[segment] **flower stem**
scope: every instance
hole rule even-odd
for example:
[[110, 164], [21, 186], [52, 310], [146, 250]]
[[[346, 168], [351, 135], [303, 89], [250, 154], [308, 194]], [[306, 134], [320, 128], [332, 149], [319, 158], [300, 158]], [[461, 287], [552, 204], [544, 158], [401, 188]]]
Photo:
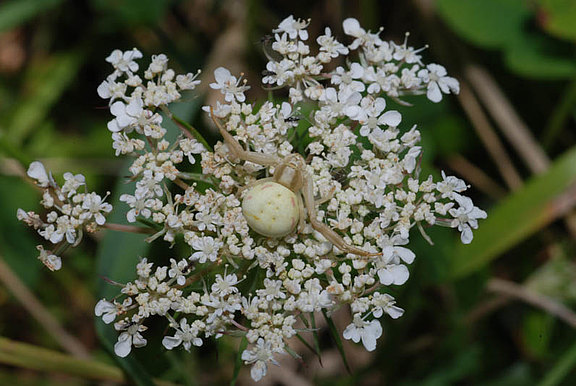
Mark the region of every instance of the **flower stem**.
[[111, 230], [125, 232], [143, 234], [150, 234], [156, 232], [152, 229], [146, 228], [136, 226], [120, 224], [112, 223], [106, 223], [101, 226], [104, 228], [106, 228]]
[[212, 151], [212, 147], [208, 143], [204, 137], [192, 126], [188, 123], [176, 116], [172, 114], [172, 112], [165, 106], [161, 106], [162, 111], [175, 123], [186, 137], [190, 138], [194, 138], [200, 142], [206, 149], [208, 151]]

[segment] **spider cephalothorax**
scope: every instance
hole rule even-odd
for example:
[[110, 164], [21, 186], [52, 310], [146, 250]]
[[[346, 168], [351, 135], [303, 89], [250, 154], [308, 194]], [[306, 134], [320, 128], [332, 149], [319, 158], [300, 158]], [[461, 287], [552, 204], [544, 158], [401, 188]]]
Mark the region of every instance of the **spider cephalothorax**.
[[306, 163], [301, 154], [294, 153], [282, 158], [273, 155], [244, 150], [239, 142], [228, 132], [211, 112], [211, 117], [217, 126], [232, 157], [242, 161], [248, 161], [264, 166], [274, 166], [274, 177], [263, 178], [245, 187], [246, 191], [242, 204], [243, 213], [250, 227], [257, 233], [270, 237], [283, 237], [295, 231], [297, 223], [302, 229], [307, 214], [308, 219], [312, 227], [340, 250], [361, 256], [375, 256], [381, 253], [372, 253], [346, 243], [332, 228], [317, 219], [316, 207], [318, 203], [315, 199], [313, 181], [306, 169]]

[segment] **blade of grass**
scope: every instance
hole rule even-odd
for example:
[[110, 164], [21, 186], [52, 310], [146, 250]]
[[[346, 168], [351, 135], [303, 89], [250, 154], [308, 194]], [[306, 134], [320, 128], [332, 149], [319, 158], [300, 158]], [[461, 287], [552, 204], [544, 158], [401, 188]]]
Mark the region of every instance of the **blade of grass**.
[[320, 345], [319, 343], [318, 330], [316, 326], [315, 316], [313, 312], [311, 312], [310, 315], [311, 324], [316, 355], [318, 356], [319, 362], [322, 367], [321, 352]]
[[542, 381], [538, 386], [553, 386], [561, 384], [561, 383], [568, 374], [576, 365], [576, 344], [573, 344], [563, 355], [553, 368], [548, 372]]
[[5, 286], [19, 302], [32, 316], [53, 338], [62, 347], [76, 357], [81, 358], [88, 358], [89, 354], [85, 347], [72, 335], [65, 330], [59, 322], [44, 306], [36, 297], [22, 282], [3, 260], [2, 256], [0, 256], [0, 280]]
[[576, 146], [556, 160], [548, 171], [532, 179], [520, 190], [516, 192], [491, 211], [488, 217], [474, 233], [474, 241], [468, 245], [458, 245], [452, 257], [451, 268], [451, 277], [458, 278], [472, 273], [480, 269], [507, 250], [527, 238], [553, 221], [563, 216], [575, 206], [576, 202]]
[[551, 116], [542, 134], [542, 146], [546, 149], [550, 149], [551, 147], [556, 141], [566, 122], [573, 110], [573, 108], [576, 103], [576, 79], [574, 79], [568, 86], [565, 92]]
[[232, 378], [230, 382], [230, 386], [234, 386], [235, 385], [241, 369], [243, 364], [242, 355], [243, 351], [247, 348], [248, 344], [247, 338], [243, 337], [240, 342], [238, 349], [236, 358], [234, 366], [234, 370]]
[[[94, 360], [86, 359], [80, 359], [55, 351], [25, 343], [14, 341], [0, 336], [0, 363], [23, 368], [42, 371], [62, 373], [79, 377], [101, 381], [126, 382], [126, 379], [120, 368]], [[169, 386], [174, 384], [169, 382], [161, 381], [156, 381], [157, 385]]]
[[[296, 334], [297, 339], [306, 346], [309, 350], [320, 358], [320, 357], [319, 353], [315, 350], [315, 348], [310, 345], [300, 334]], [[320, 362], [321, 364], [321, 361]]]
[[341, 357], [348, 373], [353, 374], [347, 360], [343, 344], [338, 331], [331, 317], [328, 316], [325, 310], [322, 310], [323, 315], [329, 327], [330, 332], [332, 337], [336, 344]]

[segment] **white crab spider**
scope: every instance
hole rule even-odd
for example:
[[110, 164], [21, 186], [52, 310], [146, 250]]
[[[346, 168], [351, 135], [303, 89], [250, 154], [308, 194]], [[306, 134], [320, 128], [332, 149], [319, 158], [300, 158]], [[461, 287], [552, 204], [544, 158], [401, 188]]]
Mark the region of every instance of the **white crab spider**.
[[306, 213], [312, 227], [340, 250], [361, 256], [374, 256], [382, 254], [368, 252], [345, 242], [342, 237], [324, 223], [317, 220], [316, 204], [313, 191], [313, 181], [306, 170], [306, 162], [302, 155], [295, 153], [288, 155], [282, 159], [274, 155], [260, 153], [244, 150], [238, 141], [227, 131], [213, 114], [211, 108], [210, 114], [212, 119], [218, 128], [233, 158], [275, 168], [274, 176], [258, 180], [246, 187], [247, 191], [242, 202], [242, 209], [249, 226], [256, 232], [265, 236], [279, 238], [294, 232], [297, 223], [301, 229], [304, 224]]

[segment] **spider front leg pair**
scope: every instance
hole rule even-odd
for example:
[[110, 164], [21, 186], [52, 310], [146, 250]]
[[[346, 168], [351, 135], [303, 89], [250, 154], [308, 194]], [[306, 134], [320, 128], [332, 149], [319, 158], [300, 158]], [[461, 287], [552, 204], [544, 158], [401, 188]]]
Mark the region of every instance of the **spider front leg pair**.
[[210, 116], [218, 128], [232, 157], [242, 161], [248, 161], [264, 166], [273, 166], [275, 169], [273, 177], [261, 179], [248, 186], [242, 204], [243, 213], [250, 227], [256, 232], [265, 236], [277, 238], [286, 236], [295, 230], [296, 224], [300, 224], [299, 229], [303, 228], [306, 213], [312, 227], [339, 249], [345, 252], [365, 257], [381, 255], [381, 253], [371, 253], [349, 244], [331, 228], [317, 219], [316, 202], [314, 198], [314, 191], [313, 180], [307, 172], [305, 159], [298, 153], [290, 154], [282, 159], [274, 155], [258, 153], [244, 149], [240, 143], [226, 130], [210, 110]]

